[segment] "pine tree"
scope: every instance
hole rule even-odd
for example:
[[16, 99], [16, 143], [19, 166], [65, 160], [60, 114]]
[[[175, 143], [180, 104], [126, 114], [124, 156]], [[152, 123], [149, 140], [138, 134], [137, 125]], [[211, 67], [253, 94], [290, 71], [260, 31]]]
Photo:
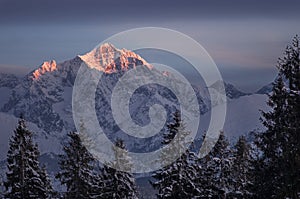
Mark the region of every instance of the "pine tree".
[[300, 74], [299, 65], [300, 61], [299, 52], [299, 37], [295, 36], [292, 44], [287, 47], [284, 57], [278, 61], [279, 74], [277, 79], [273, 85], [273, 90], [269, 97], [268, 105], [272, 108], [270, 112], [262, 112], [262, 121], [267, 130], [259, 136], [259, 142], [256, 143], [262, 153], [256, 163], [262, 168], [257, 175], [261, 176], [261, 179], [257, 179], [256, 186], [257, 188], [256, 193], [257, 197], [286, 198], [299, 198], [300, 186], [300, 145], [299, 147], [300, 139]]
[[212, 183], [213, 170], [210, 169], [212, 168], [208, 168], [207, 165], [209, 159], [207, 155], [206, 157], [203, 158], [198, 160], [197, 162], [195, 184], [199, 193], [198, 196], [203, 199], [207, 198], [211, 198], [215, 195]]
[[268, 105], [274, 109], [270, 112], [262, 112], [264, 118], [263, 123], [267, 128], [265, 132], [259, 135], [258, 136], [256, 143], [258, 147], [262, 152], [261, 157], [257, 160], [256, 167], [262, 167], [256, 172], [260, 171], [260, 173], [256, 173], [257, 176], [260, 176], [255, 183], [256, 189], [256, 193], [257, 197], [262, 196], [276, 198], [278, 195], [283, 185], [282, 182], [282, 170], [283, 162], [282, 149], [286, 134], [284, 129], [288, 128], [287, 120], [286, 115], [287, 117], [287, 105], [286, 101], [287, 95], [282, 76], [280, 75], [274, 84], [272, 95], [269, 96]]
[[8, 154], [7, 157], [7, 165], [8, 171], [6, 174], [7, 181], [4, 183], [6, 188], [5, 198], [50, 198], [51, 194], [45, 186], [52, 190], [50, 182], [45, 180], [41, 174], [47, 175], [45, 174], [47, 173], [40, 168], [38, 159], [39, 153], [37, 145], [33, 143], [32, 137], [32, 133], [26, 128], [25, 120], [21, 118], [18, 123], [18, 125], [10, 141]]
[[287, 113], [286, 117], [287, 123], [287, 127], [285, 130], [285, 134], [282, 146], [282, 155], [284, 160], [283, 165], [284, 170], [283, 181], [284, 185], [280, 195], [285, 197], [296, 198], [300, 198], [300, 143], [300, 79], [300, 52], [299, 39], [300, 39], [297, 35], [293, 40], [291, 45], [288, 46], [285, 53], [285, 57], [279, 61], [280, 70], [286, 80], [285, 86], [287, 93], [286, 104], [287, 102]]
[[44, 183], [44, 188], [46, 193], [48, 193], [49, 197], [50, 198], [54, 198], [57, 194], [57, 192], [55, 192], [52, 186], [51, 180], [50, 179], [47, 173], [45, 165], [44, 164], [41, 168], [41, 169], [39, 173], [41, 179]]
[[81, 199], [90, 198], [100, 198], [102, 187], [98, 186], [101, 181], [100, 177], [95, 173], [93, 164], [95, 163], [95, 159], [93, 157], [82, 143], [79, 134], [75, 132], [71, 132], [67, 135], [70, 139], [69, 143], [63, 148], [65, 153], [64, 155], [60, 155], [60, 162], [59, 162], [61, 170], [55, 177], [60, 180], [62, 184], [66, 185], [67, 189], [65, 196], [65, 198], [71, 198], [69, 199], [78, 198], [83, 198]]
[[[198, 190], [200, 194], [199, 193], [199, 198], [203, 198], [204, 199], [208, 198], [212, 198], [216, 195], [217, 195], [213, 182], [214, 170], [214, 168], [208, 166], [211, 159], [212, 158], [210, 154], [209, 154], [204, 157], [200, 159], [197, 160], [197, 165], [196, 170], [197, 175], [195, 183]], [[210, 138], [206, 137], [206, 133], [205, 133], [202, 138], [202, 146], [208, 145], [212, 144], [212, 140]]]
[[233, 185], [232, 166], [233, 162], [232, 151], [228, 142], [223, 132], [222, 131], [217, 142], [212, 150], [208, 155], [208, 160], [206, 165], [207, 169], [206, 175], [210, 175], [210, 181], [209, 183], [211, 187], [210, 188], [212, 194], [212, 198], [227, 198], [228, 195], [231, 195], [233, 189]]
[[249, 143], [247, 143], [245, 136], [241, 136], [238, 140], [234, 148], [235, 149], [233, 155], [234, 157], [232, 173], [233, 175], [233, 188], [234, 188], [231, 195], [231, 198], [251, 198], [253, 194], [251, 192], [253, 181], [251, 174], [252, 168], [252, 164], [251, 147]]
[[[234, 194], [234, 182], [233, 167], [234, 159], [231, 148], [223, 132], [221, 132], [219, 138], [214, 147], [206, 156], [202, 158], [197, 160], [197, 165], [196, 170], [197, 176], [195, 179], [195, 185], [197, 188], [198, 193], [197, 198], [204, 198], [202, 199], [211, 198], [217, 198], [215, 199], [224, 198], [235, 198]], [[208, 144], [212, 142], [208, 137], [203, 144]], [[204, 141], [205, 136], [204, 134], [203, 139]]]
[[[102, 198], [125, 199], [134, 199], [138, 198], [138, 194], [136, 186], [134, 177], [130, 172], [132, 165], [132, 163], [125, 146], [124, 142], [121, 140], [117, 140], [113, 149], [115, 156], [115, 160], [108, 165], [104, 165], [102, 171], [102, 175], [104, 186], [103, 192], [102, 194]], [[119, 170], [122, 169], [122, 171]]]
[[4, 198], [4, 185], [3, 178], [2, 174], [0, 174], [0, 198]]
[[[195, 185], [197, 174], [197, 170], [198, 165], [196, 164], [197, 158], [195, 154], [186, 148], [186, 145], [192, 144], [185, 138], [190, 133], [185, 130], [184, 124], [181, 119], [180, 114], [177, 110], [174, 114], [173, 120], [174, 122], [167, 125], [168, 131], [164, 135], [164, 139], [161, 144], [170, 144], [172, 141], [173, 143], [168, 150], [163, 150], [161, 158], [161, 162], [168, 163], [175, 159], [175, 161], [169, 165], [164, 167], [160, 170], [156, 171], [153, 177], [157, 181], [151, 183], [154, 189], [158, 190], [157, 198], [193, 198], [199, 195], [199, 191]], [[178, 158], [176, 159], [176, 154], [183, 154]]]

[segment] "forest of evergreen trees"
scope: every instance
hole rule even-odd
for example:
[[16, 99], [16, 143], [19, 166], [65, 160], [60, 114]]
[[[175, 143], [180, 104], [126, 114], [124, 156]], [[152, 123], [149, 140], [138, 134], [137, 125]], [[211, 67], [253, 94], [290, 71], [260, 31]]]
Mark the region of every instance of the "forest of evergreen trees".
[[[263, 132], [254, 132], [251, 140], [248, 140], [242, 135], [235, 144], [230, 144], [223, 131], [212, 151], [201, 160], [192, 149], [187, 150], [179, 144], [175, 144], [173, 150], [179, 150], [183, 155], [170, 165], [162, 168], [152, 174], [153, 180], [149, 183], [156, 191], [157, 198], [183, 199], [196, 198], [257, 199], [265, 198], [292, 199], [300, 198], [300, 57], [299, 38], [297, 35], [286, 49], [283, 57], [278, 62], [278, 76], [273, 84], [273, 90], [269, 95], [268, 105], [271, 107], [270, 112], [261, 112], [261, 122], [267, 129]], [[68, 198], [72, 199], [91, 198], [111, 198], [120, 199], [143, 198], [138, 192], [134, 176], [129, 172], [122, 172], [112, 168], [118, 168], [117, 164], [121, 164], [130, 171], [131, 161], [127, 153], [120, 153], [119, 148], [126, 149], [122, 140], [117, 140], [114, 149], [116, 161], [98, 168], [97, 162], [81, 142], [80, 133], [72, 132], [68, 134], [68, 142], [64, 147], [64, 153], [60, 157], [60, 170], [55, 176], [66, 188], [65, 193], [60, 193], [55, 190], [44, 166], [39, 163], [39, 153], [38, 146], [33, 141], [32, 133], [27, 129], [24, 118], [20, 118], [19, 122], [9, 143], [9, 150], [7, 154], [7, 171], [3, 183], [5, 190], [1, 193], [3, 198], [17, 199], [38, 198]], [[184, 123], [180, 118], [180, 112], [175, 112], [172, 124], [168, 124], [168, 130], [164, 135], [162, 144], [169, 144], [176, 134], [184, 136], [190, 132], [185, 132]], [[172, 156], [168, 151], [164, 151], [160, 161], [164, 161]], [[178, 140], [185, 139], [180, 136], [176, 136]]]

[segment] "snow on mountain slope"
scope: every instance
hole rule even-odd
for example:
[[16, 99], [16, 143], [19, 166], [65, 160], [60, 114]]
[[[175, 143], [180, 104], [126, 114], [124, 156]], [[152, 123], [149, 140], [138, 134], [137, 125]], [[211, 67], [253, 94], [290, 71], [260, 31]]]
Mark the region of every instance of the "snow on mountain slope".
[[5, 113], [1, 113], [0, 111], [0, 122], [1, 130], [0, 149], [0, 160], [2, 160], [6, 158], [6, 155], [8, 150], [9, 140], [12, 134], [13, 134], [13, 131], [16, 127], [18, 119], [12, 115], [7, 114]]
[[[225, 134], [232, 143], [237, 140], [240, 135], [246, 135], [251, 132], [256, 130], [261, 131], [264, 129], [260, 121], [261, 114], [260, 110], [266, 111], [270, 110], [266, 103], [267, 99], [267, 95], [254, 94], [252, 95], [248, 95], [244, 96], [234, 99], [227, 98], [227, 111], [226, 115], [225, 124], [223, 130]], [[206, 113], [199, 118], [205, 123], [209, 123], [210, 119], [210, 113]], [[200, 126], [199, 133], [203, 132], [207, 130], [205, 127]], [[218, 111], [218, 105], [213, 107]]]
[[20, 79], [16, 76], [12, 74], [10, 74], [0, 73], [0, 87], [5, 87], [13, 89], [11, 88], [13, 88], [20, 83]]
[[11, 89], [6, 87], [0, 87], [0, 108], [8, 101], [11, 94]]
[[20, 83], [20, 79], [16, 76], [12, 74], [8, 74], [0, 73], [0, 109], [9, 99], [12, 93], [11, 93], [13, 88]]
[[252, 95], [244, 96], [234, 100], [229, 100], [228, 103], [226, 118], [225, 122], [224, 131], [231, 139], [237, 139], [240, 135], [244, 135], [254, 130], [258, 130], [260, 131], [264, 129], [260, 121], [261, 115], [260, 110], [266, 111], [270, 110], [266, 103], [268, 97], [265, 95], [254, 94]]

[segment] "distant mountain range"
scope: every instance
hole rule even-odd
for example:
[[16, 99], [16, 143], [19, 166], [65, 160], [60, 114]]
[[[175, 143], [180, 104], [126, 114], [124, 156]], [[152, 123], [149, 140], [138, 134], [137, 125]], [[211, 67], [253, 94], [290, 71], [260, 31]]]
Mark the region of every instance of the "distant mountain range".
[[[28, 122], [29, 128], [35, 132], [34, 136], [39, 145], [42, 154], [42, 161], [48, 165], [48, 169], [54, 171], [57, 167], [52, 163], [57, 161], [57, 155], [61, 153], [62, 146], [67, 132], [75, 130], [72, 114], [72, 90], [77, 72], [83, 62], [84, 62], [94, 70], [98, 70], [103, 72], [103, 76], [100, 81], [96, 93], [96, 107], [99, 124], [108, 132], [107, 135], [111, 139], [116, 139], [113, 137], [120, 137], [125, 140], [129, 150], [138, 151], [150, 151], [156, 149], [160, 143], [161, 136], [157, 136], [141, 141], [135, 140], [120, 131], [116, 125], [112, 116], [109, 101], [113, 89], [119, 78], [128, 70], [137, 67], [146, 67], [152, 70], [156, 70], [140, 56], [133, 52], [125, 49], [117, 49], [111, 44], [103, 44], [88, 53], [57, 64], [54, 60], [45, 62], [35, 70], [20, 78], [14, 75], [8, 74], [0, 74], [0, 145], [1, 149], [0, 154], [0, 160], [5, 161], [9, 139], [17, 123], [17, 119], [21, 113]], [[266, 93], [270, 92], [269, 85], [263, 88], [256, 93], [245, 93], [239, 90], [230, 84], [224, 82], [226, 94], [228, 98], [227, 116], [224, 130], [230, 139], [235, 139], [240, 135], [245, 134], [251, 131], [263, 128], [259, 121], [260, 114], [259, 110], [267, 110], [266, 103], [267, 98]], [[138, 90], [131, 101], [131, 104], [137, 103], [131, 109], [132, 119], [138, 124], [147, 124], [149, 117], [145, 113], [154, 102], [163, 105], [169, 114], [179, 107], [178, 101], [167, 89], [163, 89], [158, 85], [150, 85], [140, 90]], [[207, 90], [214, 92], [222, 82], [217, 82], [207, 88], [200, 85], [192, 85], [195, 91], [198, 99], [201, 115], [201, 119], [199, 133], [203, 133], [207, 129], [207, 124], [210, 120], [210, 110], [212, 106], [216, 106], [221, 102], [215, 103], [211, 101]], [[178, 89], [185, 89], [179, 84]], [[162, 72], [161, 75], [167, 75]]]

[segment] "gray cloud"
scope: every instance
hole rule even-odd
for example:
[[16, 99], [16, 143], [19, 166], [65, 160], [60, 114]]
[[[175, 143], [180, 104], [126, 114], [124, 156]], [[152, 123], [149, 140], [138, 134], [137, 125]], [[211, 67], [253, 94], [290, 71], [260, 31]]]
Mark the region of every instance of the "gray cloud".
[[66, 22], [71, 23], [77, 23], [80, 21], [88, 23], [100, 21], [111, 22], [134, 20], [132, 21], [140, 21], [160, 19], [189, 18], [236, 18], [260, 17], [273, 18], [291, 18], [300, 16], [299, 10], [300, 2], [296, 0], [274, 0], [270, 1], [248, 0], [244, 1], [238, 0], [225, 0], [227, 1], [211, 0], [168, 1], [138, 0], [125, 1], [117, 0], [55, 0], [46, 0], [42, 1], [38, 0], [28, 0], [24, 1], [12, 0], [0, 0], [0, 22], [2, 23], [62, 23]]

